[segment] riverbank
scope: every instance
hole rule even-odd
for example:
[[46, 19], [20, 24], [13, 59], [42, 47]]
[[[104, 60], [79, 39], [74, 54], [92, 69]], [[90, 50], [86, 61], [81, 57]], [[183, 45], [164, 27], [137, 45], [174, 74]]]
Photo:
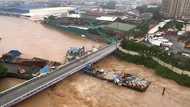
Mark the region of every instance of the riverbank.
[[124, 61], [132, 63], [139, 65], [144, 65], [146, 67], [154, 70], [156, 74], [162, 77], [176, 81], [179, 84], [185, 86], [190, 87], [190, 77], [184, 74], [179, 74], [162, 65], [161, 65], [156, 61], [151, 58], [152, 57], [142, 56], [132, 55], [128, 53], [125, 53], [121, 51], [117, 51], [119, 52], [116, 52], [116, 56], [122, 60], [126, 60]]
[[[170, 61], [177, 61], [174, 55], [168, 55], [166, 51], [164, 50], [159, 49], [159, 47], [149, 47], [140, 43], [136, 43], [132, 41], [123, 41], [120, 48], [118, 50], [115, 55], [119, 58], [125, 60], [125, 61], [141, 65], [143, 65], [151, 69], [154, 69], [157, 75], [161, 76], [162, 77], [176, 81], [179, 84], [185, 86], [190, 87], [190, 72], [183, 69], [177, 68], [177, 67], [172, 64], [174, 64], [180, 67], [184, 67], [185, 69], [189, 69], [187, 64], [186, 64], [184, 60], [182, 63], [182, 61], [178, 64]], [[190, 59], [183, 59], [188, 61]], [[167, 62], [172, 62], [170, 63]], [[179, 63], [179, 60], [178, 61]]]

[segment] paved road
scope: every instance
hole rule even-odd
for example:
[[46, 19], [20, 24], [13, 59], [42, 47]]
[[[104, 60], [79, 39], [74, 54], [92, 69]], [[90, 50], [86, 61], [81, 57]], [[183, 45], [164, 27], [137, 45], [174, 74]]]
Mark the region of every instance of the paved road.
[[12, 89], [0, 94], [0, 107], [8, 107], [20, 102], [29, 97], [43, 90], [56, 83], [73, 74], [85, 67], [86, 65], [90, 63], [94, 63], [101, 59], [110, 54], [117, 49], [117, 47], [116, 45], [112, 45], [107, 47], [106, 47], [96, 52], [89, 55], [84, 56], [80, 59], [73, 61], [65, 65], [56, 71], [49, 74], [41, 77], [39, 78], [35, 78], [26, 82], [18, 87]]

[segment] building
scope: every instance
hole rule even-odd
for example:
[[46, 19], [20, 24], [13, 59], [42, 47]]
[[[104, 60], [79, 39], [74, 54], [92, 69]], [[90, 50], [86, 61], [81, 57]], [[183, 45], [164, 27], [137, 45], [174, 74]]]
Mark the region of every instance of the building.
[[29, 10], [29, 13], [21, 14], [24, 16], [30, 17], [37, 20], [43, 20], [45, 16], [46, 17], [51, 16], [51, 15], [58, 16], [67, 16], [69, 13], [69, 11], [73, 11], [76, 9], [73, 7], [54, 7], [52, 8], [47, 8], [33, 9]]
[[162, 8], [161, 13], [162, 13], [164, 17], [169, 18], [184, 19], [190, 19], [190, 0], [162, 0]]

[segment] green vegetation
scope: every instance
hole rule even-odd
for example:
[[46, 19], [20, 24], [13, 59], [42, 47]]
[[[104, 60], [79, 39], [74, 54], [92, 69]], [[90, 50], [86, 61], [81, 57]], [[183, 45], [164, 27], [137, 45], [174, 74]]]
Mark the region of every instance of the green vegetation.
[[5, 77], [7, 74], [7, 70], [8, 70], [4, 65], [0, 64], [0, 77]]
[[55, 22], [56, 18], [55, 16], [49, 16], [48, 18], [44, 18], [44, 22], [48, 24], [53, 24], [57, 22]]
[[186, 75], [180, 75], [172, 71], [167, 68], [162, 66], [153, 60], [152, 59], [151, 57], [147, 56], [135, 56], [123, 53], [119, 51], [117, 51], [116, 54], [116, 56], [123, 60], [127, 61], [131, 63], [134, 63], [139, 65], [143, 65], [148, 68], [155, 70], [155, 72], [156, 74], [161, 76], [165, 78], [171, 79], [175, 81], [179, 84], [181, 85], [190, 87], [190, 77], [189, 77]]
[[144, 37], [145, 33], [146, 35], [149, 30], [149, 26], [150, 20], [146, 20], [148, 21], [145, 21], [137, 26], [137, 27], [128, 31], [127, 34], [128, 36], [139, 37]]
[[174, 20], [173, 20], [169, 22], [163, 27], [163, 29], [174, 28], [175, 28], [179, 31], [181, 31], [183, 27], [183, 26], [185, 23]]
[[108, 25], [104, 26], [107, 28], [120, 31], [125, 32], [126, 32], [136, 27], [135, 25], [123, 23], [115, 22], [113, 23], [112, 23]]
[[190, 58], [182, 57], [184, 56], [171, 54], [170, 55], [164, 50], [156, 46], [150, 46], [152, 47], [147, 46], [144, 44], [136, 43], [132, 41], [130, 41], [124, 40], [122, 43], [122, 47], [125, 49], [138, 52], [143, 55], [148, 56], [153, 56], [158, 58], [167, 63], [177, 67], [181, 69], [190, 71]]

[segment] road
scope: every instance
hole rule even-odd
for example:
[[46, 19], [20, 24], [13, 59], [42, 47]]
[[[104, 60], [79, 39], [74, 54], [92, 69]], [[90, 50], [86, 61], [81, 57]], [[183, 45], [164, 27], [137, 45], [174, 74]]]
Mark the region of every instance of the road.
[[27, 98], [28, 98], [37, 93], [62, 80], [69, 76], [79, 71], [84, 68], [87, 64], [94, 63], [105, 57], [113, 52], [117, 49], [117, 45], [111, 45], [101, 49], [98, 51], [82, 57], [80, 59], [76, 60], [73, 61], [67, 64], [66, 64], [57, 70], [47, 75], [37, 78], [35, 78], [24, 83], [19, 86], [8, 90], [2, 93], [0, 93], [0, 107], [9, 107], [18, 103], [22, 101]]

